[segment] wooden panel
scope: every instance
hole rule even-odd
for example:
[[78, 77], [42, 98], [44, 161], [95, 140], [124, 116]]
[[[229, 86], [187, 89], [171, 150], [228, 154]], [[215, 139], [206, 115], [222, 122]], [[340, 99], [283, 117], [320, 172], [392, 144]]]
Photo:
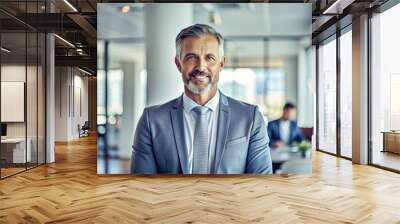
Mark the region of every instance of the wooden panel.
[[91, 132], [95, 132], [96, 131], [97, 115], [97, 78], [95, 77], [90, 77], [88, 80], [88, 118], [90, 125], [90, 130]]
[[384, 134], [385, 148], [384, 150], [388, 152], [392, 152], [395, 153], [400, 154], [400, 133], [395, 133], [385, 132]]

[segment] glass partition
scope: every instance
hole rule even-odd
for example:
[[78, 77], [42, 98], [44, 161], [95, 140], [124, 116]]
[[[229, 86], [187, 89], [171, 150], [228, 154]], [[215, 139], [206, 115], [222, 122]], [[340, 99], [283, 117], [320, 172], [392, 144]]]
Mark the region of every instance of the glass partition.
[[46, 80], [45, 76], [46, 54], [45, 47], [46, 43], [45, 34], [41, 33], [38, 33], [38, 63], [37, 67], [38, 71], [37, 76], [37, 155], [37, 161], [39, 165], [45, 163], [46, 154], [45, 147], [46, 147], [45, 142], [45, 123], [46, 125], [45, 116], [46, 110], [45, 106], [46, 92]]
[[1, 141], [1, 162], [2, 160], [1, 172], [2, 178], [26, 170], [26, 162], [31, 162], [31, 151], [26, 148], [26, 100], [26, 82], [27, 68], [26, 64], [27, 58], [27, 50], [26, 45], [27, 37], [25, 32], [3, 32], [1, 36], [2, 55], [1, 60], [1, 104], [0, 108], [1, 112], [2, 138]]
[[26, 138], [27, 146], [27, 151], [30, 152], [27, 156], [31, 156], [27, 162], [28, 169], [37, 165], [37, 160], [38, 156], [37, 149], [37, 118], [38, 114], [37, 107], [38, 90], [37, 86], [38, 66], [38, 50], [37, 48], [38, 36], [36, 32], [27, 32], [27, 53], [28, 51], [27, 59], [26, 90], [26, 102], [27, 124], [27, 140]]
[[398, 60], [398, 53], [400, 50], [400, 42], [399, 44], [400, 34], [397, 29], [400, 18], [400, 6], [399, 4], [379, 14], [375, 14], [371, 19], [372, 42], [371, 57], [372, 62], [371, 83], [371, 92], [370, 111], [372, 146], [372, 152], [371, 156], [372, 164], [400, 171], [400, 101], [398, 97], [400, 94], [400, 64]]
[[[4, 178], [37, 166], [37, 165], [45, 163], [45, 67], [46, 54], [45, 49], [46, 42], [44, 33], [16, 19], [10, 14], [6, 14], [0, 11], [0, 37], [1, 55], [0, 59], [1, 103], [0, 107], [1, 115], [0, 174], [0, 178]], [[24, 1], [12, 2], [0, 2], [0, 7], [15, 11], [16, 17], [28, 15], [24, 13], [40, 13], [44, 12], [44, 1], [36, 1], [28, 2]]]
[[336, 98], [337, 94], [336, 87], [337, 76], [336, 69], [336, 37], [334, 36], [325, 43], [321, 44], [318, 49], [318, 97], [318, 107], [319, 105], [318, 114], [318, 148], [323, 151], [336, 154], [337, 133], [336, 116]]

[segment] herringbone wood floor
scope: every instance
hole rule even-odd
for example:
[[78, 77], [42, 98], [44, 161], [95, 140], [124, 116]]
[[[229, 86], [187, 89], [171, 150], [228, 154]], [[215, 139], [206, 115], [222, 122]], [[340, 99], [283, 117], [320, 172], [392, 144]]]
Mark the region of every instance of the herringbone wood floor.
[[172, 223], [339, 223], [400, 223], [400, 175], [368, 166], [351, 165], [351, 162], [318, 152], [313, 155], [313, 176], [253, 176], [181, 177], [166, 176], [160, 177], [102, 176], [96, 175], [96, 139], [92, 137], [67, 144], [58, 144], [56, 148], [56, 163], [40, 167], [7, 179], [0, 181], [0, 223]]

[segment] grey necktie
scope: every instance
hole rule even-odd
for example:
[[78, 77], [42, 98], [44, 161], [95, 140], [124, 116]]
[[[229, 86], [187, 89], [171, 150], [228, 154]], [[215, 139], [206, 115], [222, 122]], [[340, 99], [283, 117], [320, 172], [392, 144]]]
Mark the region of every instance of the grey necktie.
[[198, 106], [192, 109], [195, 115], [196, 121], [195, 129], [194, 133], [193, 152], [193, 167], [192, 174], [205, 174], [209, 173], [208, 170], [209, 159], [209, 154], [208, 145], [209, 147], [207, 114], [208, 108], [202, 106]]

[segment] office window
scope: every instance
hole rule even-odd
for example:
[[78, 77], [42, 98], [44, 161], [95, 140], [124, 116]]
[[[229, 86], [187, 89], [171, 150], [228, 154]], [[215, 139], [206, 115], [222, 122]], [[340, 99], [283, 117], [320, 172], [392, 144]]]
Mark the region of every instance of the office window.
[[379, 14], [375, 14], [371, 20], [372, 28], [372, 53], [371, 57], [372, 61], [371, 94], [371, 123], [372, 143], [372, 163], [393, 169], [400, 170], [400, 102], [399, 98], [400, 94], [400, 65], [398, 57], [400, 50], [400, 34], [397, 29], [400, 18], [400, 5], [397, 5]]
[[340, 119], [341, 123], [340, 125], [341, 129], [340, 134], [340, 145], [341, 155], [350, 158], [352, 157], [352, 33], [350, 29], [349, 31], [341, 35], [340, 40]]
[[247, 38], [239, 38], [237, 39], [228, 39], [225, 43], [225, 50], [226, 64], [224, 69], [221, 73], [221, 79], [219, 83], [219, 87], [225, 94], [252, 104], [256, 104], [267, 120], [272, 120], [280, 118], [282, 114], [282, 108], [287, 101], [298, 105], [298, 89], [297, 76], [299, 72], [298, 55], [305, 48], [301, 44], [303, 40], [279, 39]]
[[267, 101], [266, 102], [266, 109], [269, 120], [278, 119], [282, 116], [282, 109], [287, 100], [286, 98], [285, 91], [287, 91], [287, 88], [285, 88], [285, 74], [283, 70], [279, 69], [268, 69], [266, 72], [266, 86], [268, 86], [266, 96]]
[[258, 105], [260, 110], [268, 120], [277, 119], [281, 116], [283, 106], [285, 102], [285, 77], [283, 71], [279, 69], [263, 69], [241, 68], [236, 69], [226, 68], [220, 74], [219, 88], [224, 94], [248, 103]]
[[[107, 95], [109, 104], [108, 105], [108, 113], [113, 116], [118, 115], [122, 115], [123, 109], [122, 105], [123, 103], [122, 95], [123, 87], [123, 74], [122, 70], [109, 70], [108, 79]], [[98, 97], [97, 110], [99, 115], [105, 115], [105, 99], [106, 95], [105, 88], [105, 75], [103, 70], [99, 70], [97, 79], [98, 81]], [[104, 122], [99, 122], [102, 123]]]
[[319, 94], [317, 99], [319, 107], [318, 112], [318, 145], [319, 149], [328, 152], [332, 153], [336, 153], [336, 135], [337, 131], [336, 124], [336, 77], [336, 41], [335, 37], [332, 37], [332, 40], [326, 43], [319, 46], [318, 51], [318, 90]]

